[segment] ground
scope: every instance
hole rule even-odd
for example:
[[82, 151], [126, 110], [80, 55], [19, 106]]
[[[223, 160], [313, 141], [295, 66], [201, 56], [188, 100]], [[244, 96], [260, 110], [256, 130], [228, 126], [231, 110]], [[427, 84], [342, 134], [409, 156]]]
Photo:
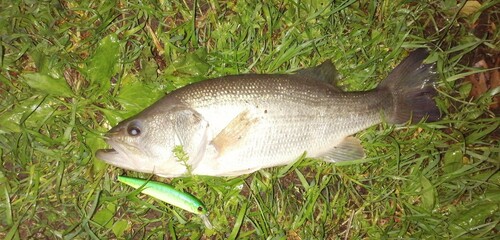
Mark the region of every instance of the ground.
[[[77, 3], [70, 1], [13, 1], [0, 3], [0, 213], [0, 239], [144, 239], [240, 239], [255, 238], [291, 239], [470, 238], [493, 239], [499, 234], [500, 165], [499, 126], [499, 11], [497, 1], [275, 1], [264, 3], [249, 1], [108, 1], [102, 3], [84, 0]], [[443, 115], [441, 121], [410, 126], [377, 125], [357, 134], [366, 150], [368, 158], [352, 162], [333, 164], [305, 158], [290, 166], [267, 169], [251, 174], [232, 178], [195, 176], [167, 179], [111, 167], [94, 157], [95, 150], [107, 147], [101, 135], [122, 120], [133, 115], [171, 91], [191, 83], [219, 76], [252, 72], [261, 73], [290, 73], [302, 68], [314, 66], [331, 59], [340, 73], [340, 86], [347, 91], [363, 91], [373, 88], [411, 51], [421, 46], [431, 50], [430, 62], [436, 62], [439, 75], [437, 104]], [[213, 229], [206, 228], [198, 216], [136, 192], [114, 179], [122, 174], [166, 182], [201, 199], [208, 208]]]

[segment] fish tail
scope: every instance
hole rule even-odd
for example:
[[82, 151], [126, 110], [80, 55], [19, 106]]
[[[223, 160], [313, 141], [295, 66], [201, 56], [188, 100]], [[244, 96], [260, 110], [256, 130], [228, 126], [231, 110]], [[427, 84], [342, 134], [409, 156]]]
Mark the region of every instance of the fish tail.
[[436, 96], [437, 92], [434, 86], [437, 76], [436, 68], [435, 64], [423, 64], [424, 59], [428, 56], [428, 52], [424, 49], [417, 49], [399, 64], [378, 87], [378, 91], [388, 91], [392, 97], [392, 106], [386, 112], [387, 122], [394, 124], [401, 124], [410, 121], [415, 124], [425, 118], [427, 122], [437, 121], [440, 117], [440, 112], [433, 98]]

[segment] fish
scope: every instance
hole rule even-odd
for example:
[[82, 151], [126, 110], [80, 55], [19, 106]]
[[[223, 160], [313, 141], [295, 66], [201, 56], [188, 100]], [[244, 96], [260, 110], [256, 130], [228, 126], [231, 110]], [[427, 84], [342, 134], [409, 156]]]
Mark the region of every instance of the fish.
[[[290, 164], [305, 153], [308, 157], [330, 162], [350, 161], [365, 158], [365, 153], [360, 141], [352, 135], [372, 126], [384, 122], [391, 124], [417, 123], [421, 121], [432, 122], [440, 119], [440, 112], [434, 99], [438, 93], [435, 87], [438, 76], [435, 63], [423, 64], [429, 53], [424, 49], [417, 49], [409, 54], [400, 64], [396, 66], [380, 84], [372, 90], [347, 92], [343, 91], [334, 83], [338, 75], [330, 60], [316, 67], [300, 70], [292, 74], [245, 74], [220, 77], [191, 84], [171, 92], [141, 112], [121, 122], [109, 130], [103, 137], [111, 148], [98, 150], [95, 156], [113, 166], [138, 172], [151, 173], [164, 177], [176, 177], [194, 175], [217, 176], [223, 177], [249, 174], [262, 169]], [[172, 150], [180, 145], [189, 158], [185, 161], [179, 160]]]

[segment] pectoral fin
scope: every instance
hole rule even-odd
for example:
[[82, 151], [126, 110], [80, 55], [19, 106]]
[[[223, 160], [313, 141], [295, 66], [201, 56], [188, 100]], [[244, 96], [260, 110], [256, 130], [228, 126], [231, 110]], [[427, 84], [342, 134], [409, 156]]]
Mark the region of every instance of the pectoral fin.
[[248, 110], [237, 115], [211, 142], [217, 151], [219, 155], [221, 154], [229, 148], [236, 146], [244, 139], [247, 134], [252, 127], [258, 122], [258, 118], [252, 117]]
[[320, 158], [330, 162], [334, 162], [354, 160], [364, 158], [365, 156], [364, 150], [360, 143], [360, 140], [354, 137], [346, 137], [342, 142], [320, 157]]

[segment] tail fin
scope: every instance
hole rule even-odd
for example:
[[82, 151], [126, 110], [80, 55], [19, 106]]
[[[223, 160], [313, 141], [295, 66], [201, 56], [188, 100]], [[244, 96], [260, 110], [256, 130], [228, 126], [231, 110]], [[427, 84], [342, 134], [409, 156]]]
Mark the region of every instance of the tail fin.
[[389, 91], [393, 97], [393, 108], [386, 113], [387, 121], [394, 124], [401, 124], [410, 120], [413, 124], [427, 117], [427, 122], [437, 121], [440, 117], [440, 112], [433, 98], [436, 94], [434, 87], [434, 83], [437, 78], [437, 73], [435, 69], [435, 64], [422, 64], [424, 59], [428, 56], [428, 52], [424, 49], [418, 49], [413, 52], [396, 67], [378, 87], [378, 90]]

